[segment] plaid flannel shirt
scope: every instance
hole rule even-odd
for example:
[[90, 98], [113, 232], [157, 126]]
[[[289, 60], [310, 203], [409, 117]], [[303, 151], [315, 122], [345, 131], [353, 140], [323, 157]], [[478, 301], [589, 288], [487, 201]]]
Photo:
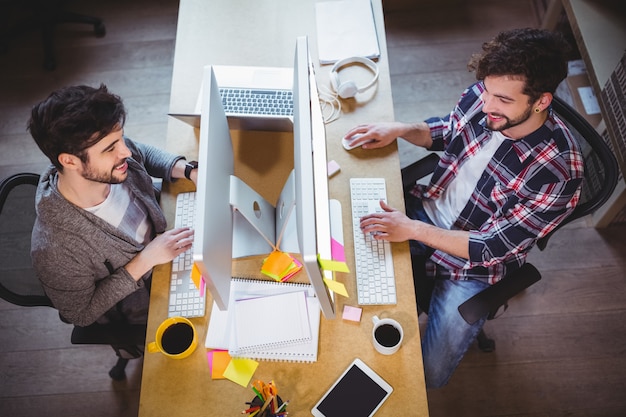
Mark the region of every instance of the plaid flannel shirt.
[[[479, 279], [492, 284], [501, 279], [507, 272], [520, 267], [525, 261], [528, 252], [538, 239], [549, 233], [573, 211], [579, 199], [584, 167], [583, 159], [577, 142], [560, 119], [551, 110], [549, 116], [539, 129], [520, 140], [505, 140], [489, 162], [470, 198], [451, 229], [470, 231], [469, 248], [469, 260], [453, 256], [441, 251], [435, 251], [427, 264], [427, 275], [458, 280]], [[463, 94], [451, 114], [443, 118], [431, 118], [426, 121], [430, 126], [433, 143], [432, 150], [444, 152], [428, 186], [416, 185], [410, 193], [423, 199], [437, 199], [459, 171], [459, 167], [491, 138], [492, 132], [485, 126], [486, 116], [482, 111], [483, 103], [480, 98], [485, 86], [480, 82], [468, 88]]]

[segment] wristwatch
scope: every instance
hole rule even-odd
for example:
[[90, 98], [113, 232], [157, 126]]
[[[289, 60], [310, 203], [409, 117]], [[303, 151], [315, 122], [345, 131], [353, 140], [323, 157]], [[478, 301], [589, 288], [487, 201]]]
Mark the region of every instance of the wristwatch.
[[190, 161], [186, 163], [184, 174], [186, 179], [191, 179], [190, 174], [191, 176], [191, 171], [198, 168], [198, 162], [196, 161]]

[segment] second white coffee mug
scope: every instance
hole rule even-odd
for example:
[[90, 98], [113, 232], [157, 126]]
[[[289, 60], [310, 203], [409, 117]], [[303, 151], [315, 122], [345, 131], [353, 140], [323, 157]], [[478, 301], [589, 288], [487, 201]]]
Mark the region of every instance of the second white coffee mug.
[[403, 338], [403, 330], [401, 325], [396, 320], [388, 318], [381, 319], [374, 315], [372, 318], [373, 323], [372, 336], [373, 345], [378, 352], [385, 355], [390, 355], [396, 352], [400, 348]]

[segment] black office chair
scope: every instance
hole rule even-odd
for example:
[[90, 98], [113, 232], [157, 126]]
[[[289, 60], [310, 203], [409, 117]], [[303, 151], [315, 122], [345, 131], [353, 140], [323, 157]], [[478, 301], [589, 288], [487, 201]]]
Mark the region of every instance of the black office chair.
[[[36, 218], [34, 197], [39, 178], [37, 174], [21, 173], [10, 176], [0, 183], [0, 227], [3, 237], [3, 250], [0, 256], [0, 298], [16, 305], [30, 307], [38, 306], [53, 307], [52, 302], [46, 295], [32, 268], [30, 254], [32, 228]], [[94, 324], [86, 327], [74, 326], [71, 336], [71, 344], [96, 344], [111, 345], [117, 353], [121, 349], [133, 352], [137, 357], [141, 352], [136, 352], [136, 346], [144, 346], [146, 326], [136, 325], [115, 324], [107, 325]], [[125, 380], [125, 368], [129, 360], [120, 356], [109, 372], [113, 380]]]
[[[538, 240], [536, 245], [540, 250], [544, 250], [550, 237], [559, 229], [572, 221], [592, 213], [606, 202], [613, 192], [618, 182], [619, 168], [612, 150], [594, 128], [574, 108], [555, 96], [552, 105], [553, 111], [563, 120], [579, 143], [584, 157], [585, 171], [580, 200], [574, 211], [556, 228], [549, 234]], [[486, 315], [489, 320], [494, 319], [502, 307], [506, 310], [508, 300], [541, 279], [541, 274], [532, 264], [526, 263], [519, 269], [506, 276], [500, 281], [472, 297], [459, 306], [459, 312], [467, 323], [472, 324]], [[424, 158], [402, 169], [403, 185], [405, 190], [414, 185], [416, 181], [433, 171], [438, 162], [438, 154], [432, 153]], [[495, 351], [495, 341], [490, 339], [482, 329], [477, 339], [480, 349], [486, 352]]]
[[[54, 51], [54, 34], [56, 25], [63, 23], [78, 23], [92, 25], [96, 37], [104, 37], [106, 33], [106, 28], [101, 18], [69, 12], [64, 9], [65, 0], [22, 0], [18, 1], [10, 0], [0, 0], [0, 13], [3, 17], [0, 36], [0, 52], [5, 52], [8, 48], [9, 40], [25, 32], [37, 29], [42, 30], [42, 37], [44, 53], [43, 68], [50, 71], [56, 69], [56, 59]], [[18, 13], [16, 9], [24, 10], [29, 14], [27, 18], [17, 23], [10, 24], [10, 18]]]

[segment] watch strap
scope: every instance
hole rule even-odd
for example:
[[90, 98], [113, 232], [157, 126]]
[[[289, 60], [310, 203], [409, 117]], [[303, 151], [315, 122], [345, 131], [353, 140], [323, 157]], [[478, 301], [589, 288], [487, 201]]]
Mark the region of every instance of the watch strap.
[[186, 163], [184, 174], [185, 178], [190, 179], [191, 171], [198, 168], [198, 162], [196, 161], [190, 161]]

